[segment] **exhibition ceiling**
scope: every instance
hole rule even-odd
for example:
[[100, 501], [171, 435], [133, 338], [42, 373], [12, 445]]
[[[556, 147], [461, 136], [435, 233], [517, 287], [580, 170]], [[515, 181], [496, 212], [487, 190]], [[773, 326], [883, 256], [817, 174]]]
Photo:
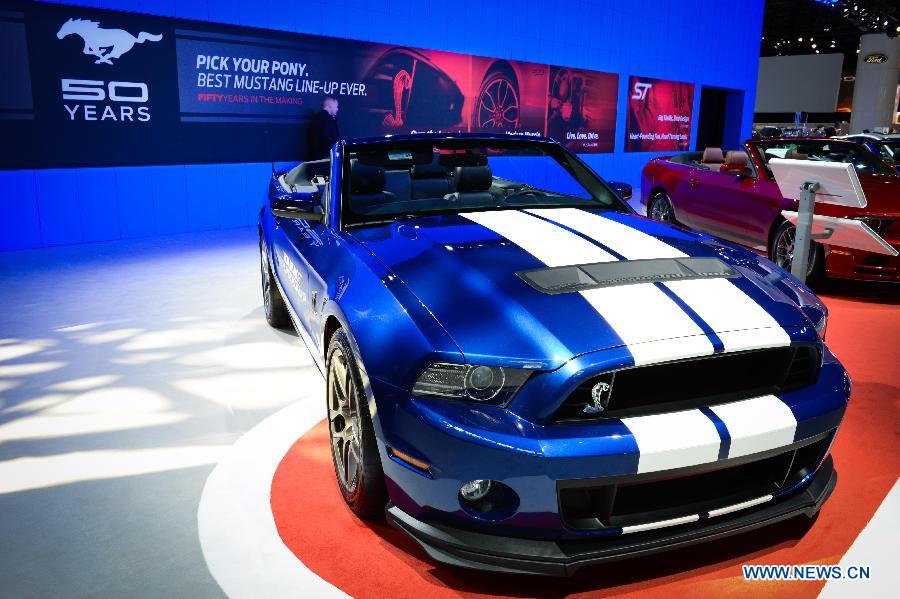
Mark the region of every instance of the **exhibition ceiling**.
[[900, 30], [900, 4], [889, 0], [802, 0], [766, 0], [765, 5], [761, 51], [762, 56], [790, 55], [820, 53], [843, 53], [845, 57], [845, 70], [854, 71], [860, 35], [867, 33], [886, 33], [890, 36], [897, 35]]

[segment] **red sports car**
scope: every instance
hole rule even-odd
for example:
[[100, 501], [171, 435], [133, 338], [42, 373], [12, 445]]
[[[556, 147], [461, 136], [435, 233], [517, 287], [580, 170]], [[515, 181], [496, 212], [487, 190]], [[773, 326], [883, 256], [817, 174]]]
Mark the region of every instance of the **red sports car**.
[[[863, 220], [892, 246], [900, 250], [900, 175], [867, 149], [857, 143], [827, 138], [748, 139], [741, 150], [724, 153], [720, 148], [709, 147], [702, 151], [655, 158], [646, 165], [642, 174], [641, 200], [651, 218], [670, 223], [677, 223], [767, 252], [770, 259], [789, 271], [791, 265], [795, 227], [781, 216], [782, 210], [797, 210], [797, 202], [783, 198], [766, 162], [772, 157], [848, 163], [855, 167], [868, 202], [865, 209], [816, 204], [816, 214]], [[810, 257], [810, 278], [825, 275], [833, 277], [886, 281], [900, 281], [900, 258], [817, 243]]]

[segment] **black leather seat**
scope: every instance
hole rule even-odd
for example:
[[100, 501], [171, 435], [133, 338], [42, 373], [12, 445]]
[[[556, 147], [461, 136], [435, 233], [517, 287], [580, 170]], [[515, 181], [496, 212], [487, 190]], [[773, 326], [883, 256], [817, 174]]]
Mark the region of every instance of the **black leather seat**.
[[445, 199], [470, 206], [477, 205], [495, 205], [497, 200], [494, 195], [489, 191], [493, 182], [492, 172], [489, 166], [464, 166], [454, 168], [455, 192], [446, 195]]
[[454, 192], [446, 169], [438, 164], [432, 163], [430, 164], [421, 164], [413, 165], [409, 171], [411, 182], [411, 198], [415, 200], [419, 199], [438, 198], [442, 198], [448, 194]]
[[351, 163], [350, 181], [351, 185], [351, 203], [354, 209], [363, 212], [369, 212], [381, 205], [393, 201], [394, 195], [385, 191], [385, 172], [383, 168], [364, 164], [354, 160]]

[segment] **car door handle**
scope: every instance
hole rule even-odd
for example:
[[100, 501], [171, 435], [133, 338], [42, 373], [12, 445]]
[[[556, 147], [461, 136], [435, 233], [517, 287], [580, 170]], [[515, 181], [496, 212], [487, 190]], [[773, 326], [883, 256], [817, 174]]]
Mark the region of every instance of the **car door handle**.
[[697, 178], [692, 178], [691, 180], [690, 178], [689, 184], [692, 186], [699, 186], [700, 182], [701, 181]]

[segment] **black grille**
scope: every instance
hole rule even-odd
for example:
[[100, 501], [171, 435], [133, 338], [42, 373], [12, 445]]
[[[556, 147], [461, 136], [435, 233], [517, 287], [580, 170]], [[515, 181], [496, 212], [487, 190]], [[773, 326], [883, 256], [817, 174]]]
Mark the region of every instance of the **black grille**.
[[[819, 349], [815, 346], [800, 345], [744, 352], [720, 354], [696, 359], [623, 369], [591, 378], [575, 389], [557, 410], [552, 419], [557, 422], [592, 420], [663, 413], [708, 406], [797, 389], [816, 382], [821, 361]], [[599, 382], [610, 386], [609, 392], [601, 397], [602, 410], [598, 410], [591, 392]]]
[[560, 481], [558, 490], [561, 516], [570, 528], [585, 530], [626, 526], [658, 521], [705, 512], [765, 496], [790, 487], [815, 470], [827, 451], [833, 433], [828, 433], [811, 442], [764, 458], [706, 471], [673, 476], [669, 475], [603, 484], [599, 482], [593, 484], [580, 481]]

